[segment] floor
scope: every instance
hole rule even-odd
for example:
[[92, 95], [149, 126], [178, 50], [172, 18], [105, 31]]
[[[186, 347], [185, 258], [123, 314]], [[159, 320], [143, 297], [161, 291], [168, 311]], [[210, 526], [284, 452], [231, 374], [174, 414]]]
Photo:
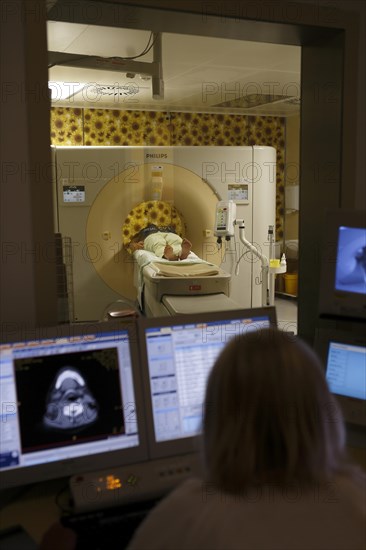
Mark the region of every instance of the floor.
[[297, 301], [294, 299], [279, 298], [277, 296], [275, 299], [275, 304], [277, 316], [278, 327], [282, 330], [290, 332], [297, 334]]

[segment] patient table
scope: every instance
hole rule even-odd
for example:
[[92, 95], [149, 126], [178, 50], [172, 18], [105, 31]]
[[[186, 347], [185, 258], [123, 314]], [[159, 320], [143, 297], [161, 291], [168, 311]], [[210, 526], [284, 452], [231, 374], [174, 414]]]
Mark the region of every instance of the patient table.
[[202, 312], [230, 310], [239, 309], [238, 305], [229, 298], [231, 275], [224, 271], [219, 267], [201, 259], [192, 252], [186, 260], [174, 262], [159, 258], [149, 252], [141, 250], [134, 253], [135, 267], [134, 283], [138, 291], [138, 299], [141, 310], [147, 317], [161, 316]]

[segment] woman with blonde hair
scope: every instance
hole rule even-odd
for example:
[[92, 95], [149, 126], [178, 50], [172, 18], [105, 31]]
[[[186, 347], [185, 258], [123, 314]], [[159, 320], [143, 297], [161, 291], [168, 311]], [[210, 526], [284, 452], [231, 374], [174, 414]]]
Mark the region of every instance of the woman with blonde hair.
[[[345, 450], [345, 432], [343, 418], [335, 400], [328, 390], [321, 363], [310, 347], [298, 338], [274, 329], [263, 329], [232, 338], [217, 358], [208, 379], [204, 409], [202, 442], [204, 470], [203, 479], [188, 479], [157, 505], [138, 529], [127, 550], [366, 550], [366, 494], [364, 473], [348, 461]], [[75, 548], [76, 539], [72, 531], [55, 527], [47, 536], [41, 550]]]
[[218, 357], [208, 379], [203, 420], [203, 438], [204, 480], [187, 480], [156, 507], [140, 527], [129, 546], [129, 550], [321, 550], [364, 550], [366, 546], [366, 499], [364, 473], [348, 462], [345, 450], [345, 432], [343, 418], [335, 400], [328, 390], [321, 363], [310, 347], [298, 338], [277, 330], [266, 329], [233, 338]]

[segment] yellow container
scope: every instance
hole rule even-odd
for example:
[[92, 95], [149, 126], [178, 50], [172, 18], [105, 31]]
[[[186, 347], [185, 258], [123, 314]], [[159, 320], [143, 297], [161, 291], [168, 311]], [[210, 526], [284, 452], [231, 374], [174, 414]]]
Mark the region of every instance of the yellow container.
[[284, 275], [285, 287], [285, 293], [297, 296], [298, 292], [298, 274], [296, 273], [285, 273]]

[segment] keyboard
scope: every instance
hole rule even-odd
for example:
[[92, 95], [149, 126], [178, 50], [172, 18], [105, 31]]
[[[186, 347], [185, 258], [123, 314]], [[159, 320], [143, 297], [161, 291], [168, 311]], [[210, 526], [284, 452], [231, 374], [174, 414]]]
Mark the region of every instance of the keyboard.
[[77, 550], [123, 550], [128, 544], [137, 528], [158, 500], [151, 500], [131, 504], [127, 506], [110, 508], [86, 512], [64, 516], [60, 519], [63, 525], [75, 531], [77, 535]]

